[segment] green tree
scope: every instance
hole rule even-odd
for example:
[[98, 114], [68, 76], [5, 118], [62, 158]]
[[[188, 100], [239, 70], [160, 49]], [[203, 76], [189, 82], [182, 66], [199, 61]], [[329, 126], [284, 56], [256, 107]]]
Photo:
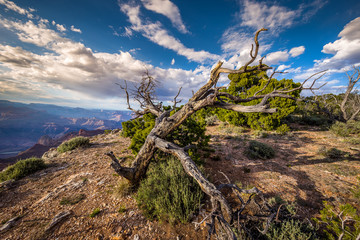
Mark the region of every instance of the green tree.
[[[255, 95], [265, 95], [274, 91], [274, 89], [286, 91], [299, 87], [301, 83], [295, 83], [290, 79], [286, 79], [278, 80], [268, 76], [264, 70], [257, 70], [255, 71], [238, 74], [229, 74], [230, 84], [228, 88], [223, 90], [225, 92], [243, 99], [249, 99], [249, 101], [238, 103], [245, 106], [254, 105], [260, 103], [262, 99], [252, 99], [251, 97]], [[274, 97], [269, 99], [268, 103], [271, 108], [277, 107], [277, 111], [273, 114], [265, 113], [242, 113], [221, 109], [217, 110], [217, 114], [219, 119], [230, 123], [234, 125], [245, 125], [255, 129], [259, 129], [271, 130], [275, 129], [281, 125], [281, 120], [293, 112], [296, 108], [296, 102], [292, 99], [286, 98]], [[291, 97], [298, 98], [300, 95], [300, 90], [296, 90], [288, 93]], [[225, 96], [221, 98], [228, 103], [236, 103], [231, 99]]]

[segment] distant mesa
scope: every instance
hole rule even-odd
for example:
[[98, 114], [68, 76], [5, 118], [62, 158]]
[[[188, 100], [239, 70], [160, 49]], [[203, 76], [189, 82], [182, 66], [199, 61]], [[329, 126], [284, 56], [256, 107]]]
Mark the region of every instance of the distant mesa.
[[131, 119], [131, 111], [103, 110], [65, 107], [47, 104], [27, 104], [0, 100], [0, 165], [7, 161], [8, 157], [12, 161], [15, 159], [33, 154], [32, 156], [37, 156], [47, 147], [52, 147], [57, 145], [62, 141], [72, 138], [74, 136], [93, 136], [107, 129], [117, 129], [122, 128], [121, 122]]

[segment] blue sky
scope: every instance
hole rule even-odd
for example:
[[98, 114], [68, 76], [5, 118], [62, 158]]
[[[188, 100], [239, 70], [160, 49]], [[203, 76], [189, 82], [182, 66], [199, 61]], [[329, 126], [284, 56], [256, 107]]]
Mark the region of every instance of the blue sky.
[[[264, 63], [288, 72], [275, 78], [291, 78], [298, 82], [319, 71], [328, 69], [327, 74], [319, 81], [329, 83], [320, 91], [339, 93], [347, 83], [345, 72], [350, 70], [351, 65], [360, 65], [360, 0], [298, 1], [283, 0], [275, 1], [225, 0], [210, 1], [150, 0], [127, 1], [67, 0], [58, 1], [38, 0], [34, 1], [22, 0], [0, 0], [0, 99], [23, 102], [37, 102], [89, 108], [114, 109], [126, 109], [123, 91], [114, 83], [121, 83], [125, 80], [136, 85], [147, 68], [160, 83], [157, 94], [159, 99], [166, 102], [172, 100], [179, 88], [183, 87], [180, 97], [187, 99], [207, 81], [212, 67], [220, 60], [229, 68], [238, 68], [248, 61], [252, 41], [255, 31], [263, 27], [268, 28], [267, 32], [260, 35], [260, 56], [265, 56]], [[221, 84], [226, 85], [228, 81], [225, 75], [221, 80]]]

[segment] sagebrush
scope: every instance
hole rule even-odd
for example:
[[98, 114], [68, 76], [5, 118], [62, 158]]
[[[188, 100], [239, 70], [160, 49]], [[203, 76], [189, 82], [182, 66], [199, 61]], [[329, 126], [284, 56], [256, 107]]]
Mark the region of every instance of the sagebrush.
[[27, 159], [21, 160], [17, 162], [13, 165], [7, 167], [7, 168], [0, 172], [0, 182], [1, 182], [13, 179], [16, 180], [22, 178], [31, 174], [39, 170], [46, 168], [46, 165], [44, 161], [40, 158], [29, 158]]
[[254, 141], [250, 141], [249, 144], [248, 148], [245, 152], [245, 153], [249, 158], [254, 159], [261, 159], [265, 160], [266, 159], [270, 159], [274, 157], [275, 156], [275, 152], [273, 148], [267, 144], [256, 141], [252, 140]]
[[144, 212], [146, 216], [152, 219], [158, 219], [162, 221], [167, 221], [171, 223], [179, 222], [184, 223], [190, 220], [192, 216], [199, 208], [202, 199], [204, 195], [198, 184], [190, 177], [186, 174], [178, 160], [173, 157], [171, 157], [166, 160], [163, 160], [151, 165], [147, 173], [147, 177], [142, 181], [137, 192], [136, 198], [140, 207]]
[[89, 138], [80, 136], [71, 139], [67, 141], [62, 143], [57, 149], [58, 152], [62, 153], [75, 149], [79, 147], [85, 147], [90, 145], [90, 141]]

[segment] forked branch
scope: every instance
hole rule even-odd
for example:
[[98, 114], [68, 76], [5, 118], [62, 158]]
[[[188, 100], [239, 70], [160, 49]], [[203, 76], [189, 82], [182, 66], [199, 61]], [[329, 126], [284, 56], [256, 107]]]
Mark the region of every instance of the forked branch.
[[[277, 108], [270, 108], [268, 102], [270, 98], [277, 97], [298, 100], [289, 93], [296, 91], [306, 89], [315, 90], [314, 85], [317, 79], [316, 78], [308, 89], [303, 86], [312, 76], [304, 81], [299, 87], [292, 89], [274, 89], [270, 93], [261, 94], [268, 86], [275, 72], [270, 77], [264, 87], [258, 91], [252, 96], [245, 98], [241, 98], [221, 91], [222, 87], [215, 87], [221, 75], [231, 73], [238, 74], [256, 71], [265, 71], [272, 68], [262, 64], [263, 56], [259, 61], [259, 65], [254, 67], [248, 67], [258, 58], [259, 48], [258, 36], [260, 32], [267, 30], [262, 28], [256, 32], [254, 39], [254, 44], [250, 52], [250, 59], [242, 68], [235, 70], [228, 69], [222, 67], [223, 63], [220, 60], [211, 72], [208, 82], [201, 87], [184, 106], [170, 116], [170, 111], [164, 111], [162, 104], [155, 101], [155, 93], [156, 83], [155, 79], [150, 76], [148, 70], [140, 84], [132, 95], [139, 104], [142, 110], [137, 111], [130, 107], [129, 98], [131, 98], [125, 81], [125, 87], [119, 86], [126, 92], [128, 108], [140, 116], [149, 112], [157, 116], [154, 127], [148, 135], [143, 145], [137, 155], [130, 168], [123, 167], [112, 153], [107, 154], [112, 160], [111, 165], [118, 174], [126, 178], [136, 187], [142, 178], [144, 178], [148, 167], [157, 149], [175, 156], [179, 159], [186, 173], [197, 181], [203, 191], [210, 197], [213, 207], [210, 219], [210, 225], [209, 234], [216, 234], [216, 228], [221, 229], [226, 233], [228, 239], [234, 239], [236, 238], [230, 226], [235, 218], [240, 219], [241, 212], [233, 210], [225, 197], [219, 189], [226, 187], [230, 187], [239, 193], [244, 192], [234, 185], [228, 184], [217, 187], [207, 179], [201, 172], [188, 154], [185, 149], [171, 142], [165, 140], [166, 136], [183, 123], [188, 118], [197, 111], [203, 108], [211, 106], [241, 112], [253, 112], [274, 113]], [[250, 106], [245, 106], [237, 104], [252, 101], [262, 99], [258, 104]], [[181, 87], [174, 99], [174, 109], [180, 101], [176, 100], [180, 93]], [[224, 97], [230, 99], [233, 103], [227, 103], [223, 101]], [[247, 205], [243, 203], [242, 209]], [[252, 191], [258, 192], [257, 188]]]

